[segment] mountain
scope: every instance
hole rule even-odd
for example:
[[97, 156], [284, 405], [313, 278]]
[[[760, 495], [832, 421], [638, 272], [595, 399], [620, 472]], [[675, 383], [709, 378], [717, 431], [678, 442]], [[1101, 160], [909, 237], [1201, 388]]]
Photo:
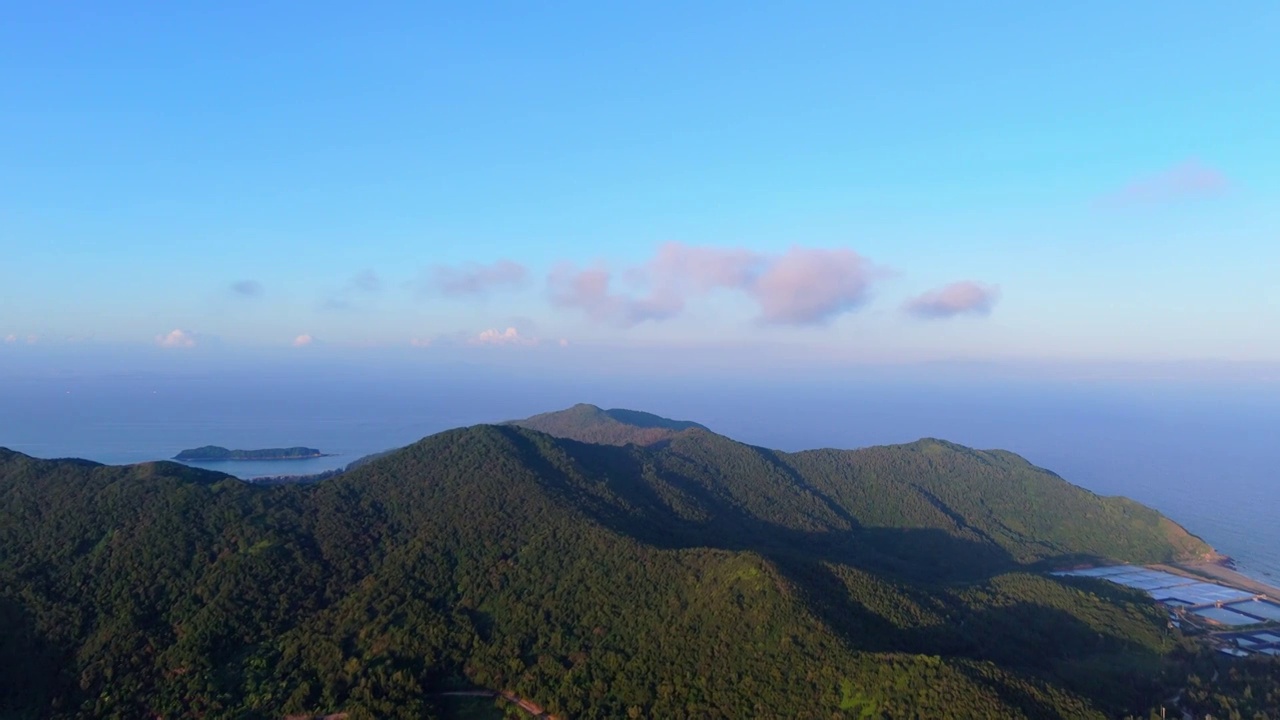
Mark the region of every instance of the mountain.
[[[117, 467], [0, 452], [0, 656], [12, 682], [0, 685], [0, 717], [259, 717], [346, 712], [352, 717], [447, 717], [446, 692], [480, 688], [508, 692], [569, 718], [660, 717], [1115, 717], [1152, 710], [1186, 679], [1171, 662], [1191, 651], [1167, 630], [1164, 614], [1140, 593], [1097, 581], [1048, 577], [1039, 570], [1089, 559], [1152, 561], [1212, 551], [1159, 514], [1129, 501], [1094, 496], [1006, 452], [982, 452], [932, 440], [894, 447], [786, 454], [737, 443], [700, 427], [659, 428], [673, 433], [649, 446], [590, 444], [506, 424], [442, 432], [316, 485], [261, 487], [172, 463]], [[632, 433], [655, 429], [643, 415]]]
[[669, 439], [686, 430], [708, 430], [704, 426], [688, 421], [678, 421], [639, 411], [620, 409], [604, 410], [594, 405], [578, 404], [569, 409], [537, 415], [523, 420], [508, 421], [504, 423], [582, 442], [613, 445], [651, 445]]
[[[683, 484], [660, 483], [671, 500], [647, 520], [662, 533], [683, 532], [662, 525], [668, 514], [705, 519], [698, 531], [721, 535], [745, 524], [766, 520], [759, 533], [772, 539], [783, 529], [792, 533], [855, 534], [864, 527], [899, 527], [934, 530], [978, 543], [992, 553], [998, 550], [1019, 563], [1120, 560], [1149, 563], [1215, 557], [1211, 547], [1156, 511], [1124, 498], [1104, 498], [1078, 487], [1008, 451], [980, 451], [933, 438], [905, 445], [851, 450], [821, 450], [787, 453], [738, 443], [695, 423], [667, 420], [650, 414], [579, 406], [510, 423], [562, 438], [592, 443], [651, 445], [661, 473], [684, 479]], [[902, 571], [960, 572], [965, 563], [981, 562], [985, 555], [948, 558], [923, 548], [900, 563]], [[889, 553], [907, 552], [897, 538]]]

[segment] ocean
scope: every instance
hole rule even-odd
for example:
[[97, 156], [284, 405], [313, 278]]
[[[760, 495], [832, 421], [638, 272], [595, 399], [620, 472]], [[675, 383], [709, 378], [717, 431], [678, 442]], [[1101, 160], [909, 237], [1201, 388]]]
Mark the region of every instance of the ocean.
[[0, 385], [0, 445], [41, 458], [78, 457], [113, 464], [171, 458], [182, 449], [212, 444], [245, 449], [306, 445], [335, 455], [299, 461], [200, 463], [204, 467], [244, 477], [311, 473], [341, 467], [363, 455], [400, 446], [448, 428], [522, 417], [583, 402], [644, 410], [675, 418], [698, 421], [721, 433], [749, 443], [786, 450], [825, 447], [850, 448], [937, 436], [973, 447], [1009, 449], [1095, 493], [1127, 496], [1156, 508], [1234, 559], [1240, 571], [1264, 581], [1280, 581], [1280, 405], [1274, 388], [1198, 388], [1176, 385], [1119, 386], [1114, 384], [803, 381], [774, 382], [667, 378], [642, 383], [599, 379], [560, 380], [464, 375], [452, 378], [353, 374], [330, 377], [170, 375], [22, 379]]

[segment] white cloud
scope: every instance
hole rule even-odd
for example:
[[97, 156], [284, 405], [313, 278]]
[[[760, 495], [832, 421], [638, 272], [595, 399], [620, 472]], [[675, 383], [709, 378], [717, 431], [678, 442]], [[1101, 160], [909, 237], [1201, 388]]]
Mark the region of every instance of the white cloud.
[[495, 329], [488, 329], [483, 331], [470, 339], [468, 344], [479, 345], [538, 345], [539, 339], [524, 336], [514, 327], [509, 327], [502, 331]]
[[533, 322], [525, 318], [511, 318], [508, 323], [475, 333], [463, 331], [450, 332], [431, 336], [410, 337], [407, 342], [410, 346], [420, 348], [434, 347], [438, 348], [481, 347], [538, 347], [550, 345], [568, 346], [569, 340], [562, 338], [544, 338], [539, 336], [533, 326]]
[[15, 343], [18, 339], [15, 334], [9, 334], [3, 339], [7, 343]]
[[174, 329], [167, 334], [156, 336], [156, 342], [159, 346], [167, 348], [188, 348], [193, 347], [197, 344], [195, 338], [190, 332], [179, 329]]
[[309, 334], [300, 334], [292, 342], [292, 347], [303, 347], [311, 345], [314, 341], [314, 337]]

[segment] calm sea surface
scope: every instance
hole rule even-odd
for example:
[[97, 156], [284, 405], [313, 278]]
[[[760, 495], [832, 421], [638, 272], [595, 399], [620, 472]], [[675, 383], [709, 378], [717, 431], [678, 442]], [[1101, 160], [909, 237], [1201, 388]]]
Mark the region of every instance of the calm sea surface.
[[336, 456], [298, 461], [203, 463], [199, 466], [245, 477], [313, 473], [342, 466], [366, 454], [400, 446], [451, 427], [522, 417], [582, 402], [647, 410], [671, 417], [696, 420], [738, 440], [788, 450], [821, 447], [853, 447], [939, 437], [980, 448], [1007, 448], [1097, 493], [1126, 495], [1160, 510], [1236, 560], [1241, 570], [1265, 580], [1280, 581], [1280, 408], [1274, 394], [1237, 390], [1214, 392], [1170, 389], [1124, 390], [1103, 387], [1015, 386], [954, 387], [793, 385], [784, 387], [668, 380], [641, 386], [615, 382], [535, 383], [474, 378], [441, 384], [405, 378], [349, 378], [341, 381], [118, 377], [91, 379], [27, 380], [0, 386], [0, 445], [39, 457], [81, 457], [105, 463], [127, 463], [169, 458], [183, 449], [210, 444], [242, 449], [306, 445]]

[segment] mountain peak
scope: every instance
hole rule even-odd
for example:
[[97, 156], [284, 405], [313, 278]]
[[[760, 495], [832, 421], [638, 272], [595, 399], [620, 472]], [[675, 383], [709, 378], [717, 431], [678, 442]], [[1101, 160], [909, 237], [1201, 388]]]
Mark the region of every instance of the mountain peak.
[[653, 445], [688, 430], [709, 430], [696, 422], [670, 419], [646, 412], [618, 408], [606, 410], [592, 404], [580, 403], [564, 410], [540, 414], [521, 420], [510, 421], [503, 424], [516, 426], [538, 431], [557, 437], [598, 444], [623, 445]]

